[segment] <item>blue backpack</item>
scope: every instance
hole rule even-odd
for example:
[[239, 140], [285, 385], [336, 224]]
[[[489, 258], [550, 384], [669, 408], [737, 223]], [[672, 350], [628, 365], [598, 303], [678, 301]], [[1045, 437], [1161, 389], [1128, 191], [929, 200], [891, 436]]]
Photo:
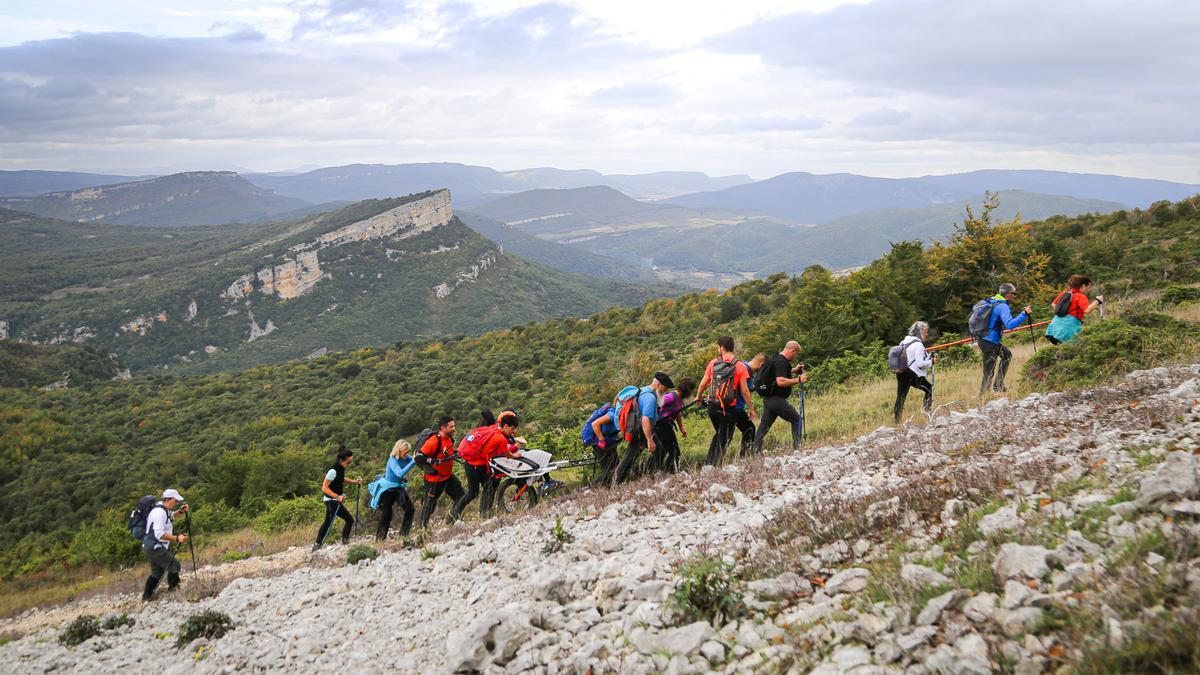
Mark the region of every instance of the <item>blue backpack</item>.
[[600, 440], [595, 434], [592, 424], [595, 420], [608, 415], [612, 408], [611, 403], [607, 403], [594, 411], [583, 426], [581, 432], [581, 440], [585, 446], [596, 446]]
[[127, 526], [133, 539], [139, 543], [143, 543], [148, 535], [147, 519], [150, 513], [157, 505], [158, 499], [154, 496], [148, 495], [141, 497], [132, 510], [128, 518]]

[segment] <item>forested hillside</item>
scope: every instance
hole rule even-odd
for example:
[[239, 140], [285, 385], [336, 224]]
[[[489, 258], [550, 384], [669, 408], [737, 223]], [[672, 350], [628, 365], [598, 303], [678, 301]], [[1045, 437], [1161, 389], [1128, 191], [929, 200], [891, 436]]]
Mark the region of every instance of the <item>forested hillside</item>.
[[556, 316], [586, 314], [611, 305], [636, 305], [667, 289], [613, 279], [597, 279], [562, 272], [530, 263], [508, 253], [455, 219], [445, 191], [355, 203], [324, 215], [290, 221], [233, 227], [139, 228], [61, 222], [9, 211], [0, 212], [0, 265], [10, 272], [0, 284], [0, 318], [9, 337], [41, 343], [75, 342], [114, 352], [136, 372], [161, 367], [201, 370], [234, 369], [305, 356], [321, 348], [340, 350], [443, 335], [470, 334]]
[[839, 277], [816, 267], [795, 278], [779, 275], [737, 286], [724, 293], [708, 292], [651, 301], [639, 308], [612, 308], [586, 319], [552, 319], [474, 337], [407, 342], [241, 372], [191, 377], [163, 375], [42, 393], [24, 388], [0, 388], [0, 483], [7, 497], [0, 506], [1, 542], [7, 575], [38, 568], [49, 560], [94, 557], [95, 531], [76, 536], [77, 529], [98, 515], [111, 528], [133, 497], [168, 484], [187, 489], [193, 500], [210, 505], [210, 527], [242, 523], [275, 501], [316, 492], [313, 476], [338, 441], [376, 458], [399, 436], [414, 433], [444, 412], [473, 424], [480, 407], [516, 406], [530, 422], [526, 431], [541, 445], [571, 447], [581, 418], [623, 384], [643, 384], [657, 368], [677, 376], [699, 376], [719, 334], [736, 335], [744, 352], [778, 349], [787, 338], [803, 343], [816, 390], [883, 369], [879, 354], [916, 318], [928, 319], [943, 336], [961, 331], [969, 305], [1004, 281], [1016, 282], [1023, 300], [1042, 308], [1069, 273], [1088, 272], [1110, 296], [1151, 286], [1200, 282], [1200, 198], [1102, 216], [1059, 218], [1030, 225], [992, 222], [993, 203], [960, 226], [948, 242], [927, 248], [915, 243], [898, 244], [889, 254], [854, 274]]

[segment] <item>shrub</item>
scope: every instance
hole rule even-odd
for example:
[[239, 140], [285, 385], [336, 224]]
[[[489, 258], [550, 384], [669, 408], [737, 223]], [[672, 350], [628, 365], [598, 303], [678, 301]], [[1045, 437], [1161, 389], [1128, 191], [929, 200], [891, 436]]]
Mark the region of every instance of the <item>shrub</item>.
[[353, 546], [346, 552], [346, 565], [355, 565], [363, 560], [374, 560], [379, 556], [379, 552], [373, 547], [363, 544], [358, 544]]
[[234, 562], [250, 558], [253, 554], [250, 551], [237, 549], [233, 549], [224, 552], [221, 557], [222, 562]]
[[235, 627], [230, 617], [223, 613], [212, 610], [208, 610], [191, 616], [180, 626], [175, 646], [180, 649], [198, 638], [215, 639], [220, 638]]
[[255, 528], [266, 533], [282, 532], [315, 522], [319, 523], [324, 516], [325, 508], [321, 500], [314, 497], [299, 497], [293, 499], [278, 501], [271, 505], [268, 510], [259, 517], [255, 524]]
[[68, 549], [68, 556], [71, 561], [77, 563], [93, 562], [104, 565], [111, 569], [116, 569], [139, 562], [142, 558], [141, 547], [139, 543], [133, 540], [127, 527], [128, 511], [120, 507], [115, 507], [101, 512], [95, 519], [74, 534]]
[[1133, 315], [1088, 326], [1069, 342], [1039, 351], [1025, 367], [1025, 375], [1046, 388], [1059, 388], [1092, 384], [1139, 369], [1149, 368], [1191, 357], [1195, 354], [1200, 331], [1186, 323], [1161, 314], [1151, 313]]
[[217, 502], [209, 504], [204, 504], [192, 512], [193, 524], [197, 532], [204, 533], [214, 533], [225, 532], [243, 527], [250, 523], [250, 518], [221, 502]]
[[736, 585], [736, 579], [732, 566], [717, 556], [700, 553], [679, 564], [676, 569], [676, 574], [680, 579], [669, 601], [670, 606], [683, 624], [703, 620], [718, 626], [743, 614], [746, 608], [741, 594]]
[[101, 628], [105, 630], [115, 630], [125, 626], [131, 626], [135, 625], [135, 620], [123, 613], [111, 615], [105, 618], [101, 624]]
[[1167, 307], [1194, 301], [1200, 300], [1200, 287], [1194, 287], [1174, 285], [1170, 285], [1163, 294], [1160, 299], [1162, 306]]
[[420, 555], [422, 561], [434, 559], [441, 555], [441, 551], [437, 548], [433, 546], [427, 546], [421, 550]]
[[84, 615], [77, 618], [65, 627], [59, 637], [59, 641], [66, 646], [76, 646], [97, 635], [101, 632], [101, 624], [94, 615]]
[[552, 529], [550, 538], [543, 548], [543, 552], [547, 554], [554, 553], [562, 550], [565, 545], [574, 541], [574, 537], [563, 525], [563, 516], [557, 516], [555, 525]]

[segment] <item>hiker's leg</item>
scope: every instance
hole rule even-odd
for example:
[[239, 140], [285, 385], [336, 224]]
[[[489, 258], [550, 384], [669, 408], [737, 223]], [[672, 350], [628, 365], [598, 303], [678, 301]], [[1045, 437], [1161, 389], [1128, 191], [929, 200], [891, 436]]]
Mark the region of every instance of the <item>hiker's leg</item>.
[[393, 514], [393, 506], [397, 498], [397, 493], [402, 491], [398, 488], [393, 488], [385, 491], [380, 497], [379, 503], [380, 519], [377, 530], [376, 537], [376, 541], [382, 541], [386, 539], [388, 534]]
[[158, 552], [164, 549], [143, 549], [150, 566], [150, 572], [145, 582], [143, 591], [142, 600], [147, 601], [151, 599], [164, 574], [166, 573], [166, 567], [161, 556]]
[[720, 405], [716, 403], [709, 403], [707, 407], [707, 411], [709, 419], [714, 431], [714, 434], [710, 442], [708, 453], [706, 457], [705, 464], [712, 465], [716, 465], [720, 463], [720, 457], [723, 452], [721, 445], [723, 441], [725, 422], [725, 415]]
[[755, 452], [761, 454], [763, 450], [764, 442], [776, 418], [775, 408], [772, 404], [772, 401], [778, 400], [780, 397], [765, 397], [763, 400], [763, 413], [758, 427], [755, 432]]
[[991, 385], [996, 364], [997, 359], [999, 355], [999, 345], [983, 339], [976, 341], [981, 352], [983, 360], [983, 376], [980, 387], [980, 396], [983, 396]]
[[441, 494], [445, 489], [445, 484], [450, 481], [433, 482], [425, 481], [425, 496], [422, 505], [418, 521], [420, 527], [424, 529], [428, 528], [430, 521], [435, 510], [438, 499]]
[[348, 544], [354, 523], [354, 518], [344, 504], [339, 504], [337, 511], [337, 516], [343, 520], [344, 524], [342, 534], [342, 544]]
[[740, 454], [744, 457], [752, 452], [755, 438], [755, 427], [746, 410], [744, 408], [733, 411], [733, 421], [736, 428], [740, 433], [741, 442], [740, 445]]
[[415, 510], [413, 504], [405, 489], [398, 489], [399, 494], [397, 498], [398, 503], [403, 512], [403, 516], [400, 531], [399, 533], [401, 537], [407, 537], [411, 531]]
[[619, 454], [617, 450], [618, 444], [614, 444], [604, 448], [594, 447], [593, 452], [598, 464], [599, 476], [596, 484], [607, 486], [611, 484], [619, 459]]
[[790, 405], [786, 399], [780, 399], [781, 409], [776, 412], [777, 416], [785, 420], [790, 424], [792, 440], [792, 448], [794, 452], [799, 449], [801, 445], [801, 425], [803, 421], [797, 408]]
[[897, 389], [896, 397], [893, 410], [895, 423], [899, 423], [903, 410], [908, 392], [913, 382], [913, 373], [909, 370], [905, 370], [904, 372], [896, 373]]
[[170, 562], [167, 567], [168, 592], [176, 590], [180, 583], [180, 577], [181, 565], [177, 558], [173, 554], [169, 554], [171, 558]]
[[627, 480], [634, 464], [642, 452], [641, 443], [634, 443], [630, 442], [627, 446], [626, 450], [615, 471], [613, 482], [613, 487]]
[[465, 492], [456, 502], [451, 513], [452, 520], [458, 520], [465, 509], [479, 494], [482, 480], [486, 478], [486, 466], [476, 466], [467, 464], [465, 468], [467, 480], [467, 487]]
[[321, 526], [317, 532], [316, 546], [318, 547], [322, 545], [327, 535], [329, 530], [332, 526], [332, 522], [339, 503], [335, 501], [325, 500], [324, 503], [326, 507], [326, 514]]
[[999, 363], [995, 381], [993, 385], [994, 391], [999, 392], [1007, 391], [1004, 382], [1011, 360], [1013, 352], [1003, 345], [997, 345], [999, 353]]
[[490, 517], [495, 500], [499, 479], [490, 475], [486, 475], [481, 483], [480, 511], [481, 517], [486, 518]]
[[926, 414], [932, 412], [933, 394], [933, 386], [927, 378], [923, 377], [917, 377], [912, 386], [913, 386], [924, 392], [923, 410]]

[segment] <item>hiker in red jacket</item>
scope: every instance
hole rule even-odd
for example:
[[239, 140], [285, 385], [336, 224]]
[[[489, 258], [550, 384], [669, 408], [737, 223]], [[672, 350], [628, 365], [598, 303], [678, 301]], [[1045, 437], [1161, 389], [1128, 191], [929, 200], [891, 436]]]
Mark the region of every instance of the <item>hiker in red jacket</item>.
[[456, 423], [452, 417], [444, 417], [439, 420], [437, 432], [427, 437], [416, 451], [418, 462], [425, 470], [424, 480], [425, 496], [418, 522], [419, 527], [427, 528], [436, 508], [437, 502], [444, 491], [450, 497], [452, 506], [465, 495], [464, 490], [460, 482], [453, 472], [455, 451], [454, 438]]
[[[458, 446], [458, 453], [466, 464], [466, 473], [468, 484], [466, 492], [455, 504], [450, 518], [456, 520], [460, 518], [463, 511], [481, 492], [480, 515], [485, 518], [490, 515], [494, 500], [495, 482], [490, 474], [489, 461], [497, 457], [519, 457], [516, 435], [520, 422], [516, 413], [506, 409], [496, 419], [495, 424], [478, 427], [464, 437]], [[490, 417], [489, 413], [484, 416], [486, 420]]]

